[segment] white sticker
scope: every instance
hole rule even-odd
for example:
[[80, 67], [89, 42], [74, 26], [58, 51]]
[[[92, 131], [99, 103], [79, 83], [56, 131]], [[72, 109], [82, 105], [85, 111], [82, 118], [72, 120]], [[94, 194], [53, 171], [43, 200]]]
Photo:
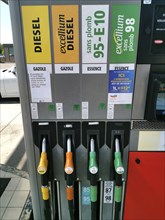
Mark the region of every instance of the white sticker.
[[[106, 73], [107, 53], [108, 36], [108, 32], [109, 10], [109, 6], [107, 5], [83, 5], [82, 8], [82, 59], [83, 73], [86, 74], [97, 73], [104, 74]], [[91, 65], [86, 65], [86, 64], [90, 64]], [[97, 64], [98, 65], [93, 65], [93, 64]], [[105, 64], [103, 65], [100, 64]]]
[[38, 119], [38, 107], [37, 103], [31, 103], [31, 111], [32, 119]]
[[79, 64], [55, 64], [55, 73], [58, 74], [69, 74], [67, 73], [75, 74], [79, 73]]
[[88, 107], [89, 109], [88, 102], [82, 102], [82, 119], [88, 119], [88, 116], [89, 112], [88, 114], [89, 110]]
[[52, 69], [51, 64], [27, 64], [27, 67], [28, 73], [46, 73], [51, 74], [52, 73]]
[[101, 74], [105, 73], [106, 75], [107, 69], [107, 64], [83, 64], [82, 69], [82, 73], [95, 74]]
[[74, 126], [71, 124], [67, 124], [63, 126], [66, 128], [72, 128]]
[[113, 203], [113, 190], [114, 186], [113, 181], [104, 181], [104, 203]]
[[108, 100], [107, 111], [107, 119], [114, 119], [114, 104], [109, 103], [109, 102]]
[[89, 122], [88, 125], [99, 125], [99, 122]]
[[31, 95], [32, 102], [52, 102], [51, 85], [50, 78], [50, 74], [49, 74], [46, 72], [37, 72], [35, 73], [30, 73], [28, 74], [29, 76], [30, 85]]
[[110, 70], [120, 70], [125, 71], [130, 70], [134, 70], [135, 66], [135, 64], [131, 63], [127, 63], [129, 64], [110, 64], [109, 67]]
[[49, 122], [41, 122], [37, 124], [41, 126], [45, 126], [49, 125]]
[[132, 93], [116, 93], [118, 94], [114, 93], [109, 93], [108, 95], [108, 99], [109, 103], [114, 104], [132, 104]]
[[56, 103], [56, 111], [57, 119], [63, 119], [63, 103]]
[[152, 0], [143, 0], [143, 4], [151, 4], [152, 2]]

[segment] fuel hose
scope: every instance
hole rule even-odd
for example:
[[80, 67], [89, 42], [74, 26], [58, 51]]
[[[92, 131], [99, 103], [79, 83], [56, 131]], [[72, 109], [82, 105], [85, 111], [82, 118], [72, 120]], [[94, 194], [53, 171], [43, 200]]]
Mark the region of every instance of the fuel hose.
[[45, 219], [51, 219], [51, 211], [50, 207], [49, 190], [49, 185], [48, 180], [49, 182], [48, 175], [48, 162], [46, 148], [46, 138], [44, 137], [42, 141], [42, 146], [40, 159], [39, 164], [37, 170], [38, 172], [41, 176], [41, 190], [42, 198], [44, 202], [44, 211]]
[[124, 173], [124, 169], [122, 161], [122, 157], [120, 147], [120, 143], [119, 138], [115, 138], [115, 145], [114, 160], [115, 176], [115, 186], [114, 197], [115, 205], [114, 216], [114, 220], [120, 220], [121, 205], [122, 195], [122, 174]]
[[73, 156], [73, 155], [71, 147], [71, 137], [69, 137], [67, 138], [67, 142], [66, 159], [64, 169], [65, 174], [66, 172], [66, 195], [68, 202], [68, 207], [70, 215], [70, 219], [72, 220], [76, 219], [74, 217], [74, 211], [75, 213], [74, 206], [74, 173], [73, 175], [74, 171]]

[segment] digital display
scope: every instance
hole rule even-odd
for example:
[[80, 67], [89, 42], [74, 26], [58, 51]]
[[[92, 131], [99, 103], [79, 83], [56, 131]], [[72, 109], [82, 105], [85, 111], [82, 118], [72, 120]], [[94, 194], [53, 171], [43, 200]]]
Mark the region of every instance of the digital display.
[[157, 98], [156, 109], [156, 113], [158, 116], [161, 115], [165, 115], [165, 82], [161, 83], [159, 91]]
[[152, 53], [157, 54], [165, 54], [165, 6], [163, 5], [157, 5], [155, 6], [154, 21], [153, 34], [152, 41], [152, 45], [151, 49]]

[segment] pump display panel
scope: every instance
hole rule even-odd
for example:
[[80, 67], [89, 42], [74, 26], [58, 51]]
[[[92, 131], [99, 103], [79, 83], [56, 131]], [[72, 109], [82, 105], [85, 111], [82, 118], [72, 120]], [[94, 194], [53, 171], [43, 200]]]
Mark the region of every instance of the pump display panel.
[[154, 23], [153, 34], [152, 41], [151, 52], [155, 54], [165, 54], [165, 6], [161, 5], [157, 5], [155, 6]]

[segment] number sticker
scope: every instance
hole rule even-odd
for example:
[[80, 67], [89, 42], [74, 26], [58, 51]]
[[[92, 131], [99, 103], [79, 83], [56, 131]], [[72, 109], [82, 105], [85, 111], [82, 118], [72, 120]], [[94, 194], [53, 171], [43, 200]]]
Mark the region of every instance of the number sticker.
[[112, 203], [113, 201], [113, 191], [114, 185], [112, 181], [105, 181], [104, 184], [104, 203]]

